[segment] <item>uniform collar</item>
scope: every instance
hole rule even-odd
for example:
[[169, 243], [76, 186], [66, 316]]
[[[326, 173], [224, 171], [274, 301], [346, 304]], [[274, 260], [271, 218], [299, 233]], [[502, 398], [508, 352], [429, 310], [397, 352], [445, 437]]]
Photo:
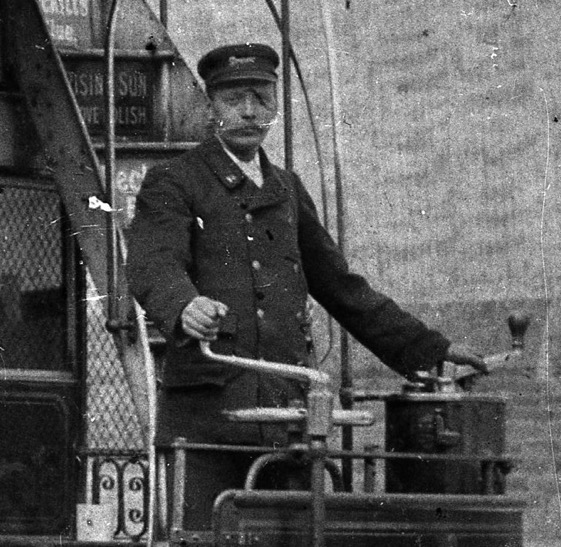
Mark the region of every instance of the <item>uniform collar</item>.
[[228, 156], [218, 138], [214, 136], [205, 142], [198, 148], [204, 162], [208, 165], [224, 186], [233, 191], [242, 199], [247, 200], [248, 209], [251, 210], [276, 204], [288, 198], [288, 189], [275, 167], [271, 164], [262, 148], [258, 151], [264, 182], [263, 188], [259, 189], [253, 183], [244, 185], [247, 177], [240, 167]]
[[246, 177], [242, 170], [239, 167], [228, 155], [224, 150], [222, 144], [215, 135], [202, 144], [199, 148], [203, 161], [209, 166], [214, 173], [227, 188], [233, 189], [242, 184]]

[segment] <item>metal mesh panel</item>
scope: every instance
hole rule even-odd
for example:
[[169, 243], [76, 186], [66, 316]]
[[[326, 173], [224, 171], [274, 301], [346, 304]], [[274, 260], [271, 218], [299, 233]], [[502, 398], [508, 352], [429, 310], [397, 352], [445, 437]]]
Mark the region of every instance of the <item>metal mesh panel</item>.
[[[66, 358], [67, 303], [63, 254], [64, 247], [61, 199], [53, 187], [29, 181], [14, 185], [4, 181], [0, 191], [0, 368], [36, 370], [72, 370]], [[88, 276], [87, 297], [87, 347], [86, 402], [87, 408], [85, 428], [88, 447], [93, 449], [134, 450], [142, 448], [142, 436], [128, 385], [111, 336], [105, 329], [105, 318], [99, 296]]]
[[57, 194], [48, 190], [17, 188], [2, 188], [0, 204], [0, 224], [2, 232], [2, 275], [19, 275], [22, 291], [58, 288], [62, 284], [61, 255], [62, 250], [61, 239], [61, 222], [60, 201]]
[[105, 328], [106, 319], [101, 303], [99, 294], [96, 290], [89, 275], [87, 281], [87, 330], [88, 352], [87, 389], [87, 444], [89, 448], [96, 449], [126, 450], [141, 449], [143, 445], [140, 427], [127, 381], [112, 338]]
[[65, 350], [66, 302], [62, 268], [62, 237], [60, 200], [55, 192], [36, 184], [29, 187], [0, 187], [0, 354], [2, 367], [13, 369], [28, 369], [61, 370], [69, 364], [64, 361]]

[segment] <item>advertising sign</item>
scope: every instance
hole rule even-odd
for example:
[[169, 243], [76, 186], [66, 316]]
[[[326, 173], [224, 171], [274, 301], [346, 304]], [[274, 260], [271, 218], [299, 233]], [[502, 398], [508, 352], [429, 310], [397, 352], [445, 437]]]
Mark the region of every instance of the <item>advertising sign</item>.
[[58, 47], [64, 47], [77, 48], [92, 47], [93, 34], [92, 33], [92, 0], [40, 0], [39, 3], [42, 9], [48, 28], [50, 34], [53, 40]]
[[[150, 132], [153, 126], [153, 116], [154, 74], [152, 65], [141, 61], [131, 61], [127, 60], [115, 63], [115, 119], [117, 136], [132, 137], [145, 135]], [[89, 131], [91, 135], [102, 135], [105, 126], [104, 117], [104, 64], [102, 60], [82, 60], [68, 59], [65, 63], [69, 80]]]

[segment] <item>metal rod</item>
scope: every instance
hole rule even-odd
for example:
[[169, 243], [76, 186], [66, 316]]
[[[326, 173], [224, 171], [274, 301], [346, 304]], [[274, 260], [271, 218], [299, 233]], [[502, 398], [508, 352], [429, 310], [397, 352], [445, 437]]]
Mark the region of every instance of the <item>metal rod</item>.
[[[374, 449], [370, 451], [354, 451], [328, 450], [327, 457], [334, 459], [350, 458], [355, 459], [414, 459], [426, 461], [481, 462], [490, 462], [509, 463], [517, 459], [515, 455], [506, 453], [497, 455], [475, 454], [457, 454], [413, 452], [388, 452]], [[236, 452], [256, 454], [275, 453], [290, 453], [290, 447], [282, 448], [275, 448], [262, 446], [214, 444], [206, 443], [195, 443], [185, 442], [180, 445], [185, 451], [201, 451]], [[142, 452], [130, 451], [120, 451], [114, 452], [108, 449], [102, 450], [92, 450], [79, 450], [79, 455], [100, 456], [133, 456], [146, 455]]]
[[[346, 224], [345, 206], [340, 157], [339, 142], [340, 102], [338, 86], [338, 78], [336, 66], [336, 57], [332, 27], [331, 13], [329, 8], [324, 0], [317, 0], [321, 13], [327, 50], [327, 60], [331, 99], [332, 136], [333, 146], [336, 207], [336, 221], [339, 248], [345, 257], [347, 253]], [[349, 340], [347, 332], [341, 327], [340, 335], [341, 385], [342, 389], [351, 390], [353, 383], [353, 375], [352, 366], [349, 355]], [[352, 487], [352, 462], [343, 462], [343, 476], [346, 489], [350, 491]], [[342, 433], [342, 447], [347, 450], [352, 450], [353, 444], [352, 428], [344, 427]], [[347, 410], [352, 409], [353, 403], [352, 398], [341, 397], [341, 406]]]
[[[119, 4], [119, 0], [113, 0], [108, 17], [107, 32], [105, 44], [105, 79], [104, 83], [105, 101], [105, 120], [106, 124], [105, 141], [105, 177], [107, 198], [110, 206], [114, 211], [116, 200], [116, 191], [114, 183], [115, 175], [115, 130], [114, 63], [115, 37]], [[107, 264], [108, 286], [108, 321], [115, 320], [118, 316], [117, 308], [118, 300], [118, 252], [116, 223], [114, 213], [110, 212], [107, 216], [108, 230], [108, 257]]]
[[515, 458], [506, 454], [493, 455], [475, 454], [426, 453], [422, 452], [394, 452], [376, 451], [368, 452], [335, 450], [328, 453], [328, 457], [334, 459], [343, 459], [347, 458], [356, 459], [373, 459], [396, 460], [438, 461], [463, 462], [488, 462], [511, 463]]
[[297, 380], [310, 382], [311, 385], [328, 386], [331, 382], [330, 378], [327, 374], [320, 371], [300, 366], [257, 359], [245, 358], [232, 355], [224, 355], [216, 353], [211, 350], [209, 342], [201, 341], [200, 344], [201, 352], [209, 359], [219, 362], [264, 373], [269, 373]]
[[[157, 479], [150, 482], [150, 486], [151, 490], [157, 491], [157, 499], [158, 523], [162, 530], [168, 530], [168, 490], [166, 469], [167, 465], [165, 455], [159, 453], [157, 461]], [[149, 519], [152, 514], [154, 505], [148, 510]], [[150, 518], [152, 522], [154, 517]]]
[[[311, 102], [305, 81], [295, 51], [290, 44], [290, 55], [300, 86], [306, 107], [314, 142], [316, 153], [318, 170], [320, 179], [323, 223], [324, 227], [329, 231], [330, 224], [329, 219], [329, 202], [327, 188], [327, 183], [323, 156], [320, 143], [319, 134], [315, 120]], [[328, 342], [324, 354], [319, 360], [320, 364], [324, 362], [329, 356], [333, 348], [334, 330], [332, 317], [328, 314], [326, 319], [327, 325], [327, 334]], [[282, 28], [281, 19], [274, 3], [273, 0], [265, 0], [275, 21], [277, 27], [281, 32]]]
[[283, 87], [284, 134], [285, 166], [287, 170], [292, 171], [294, 166], [293, 153], [293, 136], [292, 113], [291, 67], [290, 60], [290, 27], [289, 0], [282, 0], [281, 5], [281, 24], [282, 46], [282, 63]]
[[312, 543], [313, 547], [325, 547], [325, 538], [324, 531], [326, 518], [325, 497], [325, 469], [326, 447], [326, 439], [322, 437], [311, 440], [310, 445], [312, 461], [312, 531]]
[[253, 461], [246, 476], [246, 479], [244, 485], [244, 489], [248, 490], [252, 490], [256, 488], [257, 480], [260, 473], [264, 470], [266, 466], [272, 463], [288, 461], [291, 457], [291, 454], [287, 452], [275, 452], [271, 453], [263, 454]]
[[[525, 507], [525, 500], [499, 495], [461, 494], [447, 494], [387, 493], [380, 494], [358, 493], [351, 495], [344, 493], [330, 493], [327, 501], [330, 508], [345, 509], [364, 508], [364, 504], [368, 503], [370, 508], [375, 511], [377, 507], [398, 508], [400, 511], [411, 507], [416, 508], [423, 506], [427, 508], [438, 507], [461, 508], [476, 504], [479, 508], [483, 503], [486, 511], [498, 507], [504, 507], [511, 510], [521, 509]], [[277, 508], [292, 507], [296, 508], [309, 506], [312, 496], [311, 492], [304, 491], [240, 490], [230, 490], [221, 495], [221, 501], [225, 499], [231, 500], [239, 508], [262, 506], [266, 504], [274, 504]], [[219, 513], [220, 508], [215, 505], [215, 514]]]
[[[364, 492], [368, 493], [372, 493], [375, 491], [376, 479], [377, 466], [377, 462], [374, 458], [368, 457], [364, 459]], [[366, 445], [364, 448], [365, 452], [369, 452], [378, 449], [378, 446]]]
[[[261, 423], [296, 423], [303, 422], [308, 419], [309, 413], [307, 409], [301, 408], [256, 407], [244, 409], [225, 411], [223, 413], [229, 420], [238, 422]], [[347, 411], [338, 409], [333, 411], [332, 416], [333, 425], [338, 426], [368, 426], [373, 424], [375, 420], [374, 414], [366, 410], [360, 411]]]
[[160, 21], [165, 28], [169, 27], [168, 26], [168, 0], [160, 0]]
[[171, 522], [171, 526], [172, 530], [179, 530], [183, 529], [183, 525], [185, 501], [186, 460], [186, 451], [182, 443], [183, 439], [177, 439], [173, 446], [174, 450], [173, 475], [173, 502]]
[[[115, 71], [115, 38], [120, 4], [119, 0], [113, 0], [108, 17], [105, 45], [105, 67], [104, 98], [106, 131], [105, 136], [105, 190], [111, 209], [107, 217], [108, 227], [107, 240], [108, 244], [107, 271], [108, 303], [107, 324], [118, 321], [120, 317], [119, 302], [119, 288], [122, 288], [119, 276], [119, 257], [126, 258], [126, 246], [123, 238], [116, 223], [116, 197], [115, 174], [116, 170]], [[147, 542], [149, 547], [153, 544], [156, 469], [155, 464], [155, 447], [153, 442], [155, 431], [155, 379], [153, 372], [152, 361], [144, 318], [139, 305], [135, 301], [135, 309], [137, 313], [137, 320], [145, 362], [149, 395], [149, 423], [147, 423], [150, 496], [148, 506], [148, 525]]]
[[482, 493], [488, 495], [493, 492], [493, 472], [495, 468], [495, 464], [494, 466], [492, 462], [487, 461], [482, 463], [481, 469], [482, 477]]

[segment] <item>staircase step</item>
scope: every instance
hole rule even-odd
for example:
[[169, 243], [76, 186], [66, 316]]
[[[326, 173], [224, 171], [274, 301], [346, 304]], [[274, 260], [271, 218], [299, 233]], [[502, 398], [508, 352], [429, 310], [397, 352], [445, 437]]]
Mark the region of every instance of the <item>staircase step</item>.
[[[128, 50], [116, 49], [114, 53], [114, 58], [120, 60], [172, 60], [177, 57], [177, 53], [169, 50], [148, 50], [144, 49], [134, 50]], [[58, 48], [57, 50], [60, 56], [64, 59], [105, 59], [105, 50], [93, 48], [91, 49], [70, 49]]]
[[[187, 142], [167, 141], [157, 142], [159, 141], [149, 142], [146, 141], [138, 142], [127, 141], [129, 142], [119, 142], [115, 143], [115, 148], [116, 152], [122, 151], [125, 152], [142, 152], [146, 153], [171, 152], [176, 152], [191, 149], [197, 146], [200, 143], [194, 142]], [[105, 142], [97, 141], [93, 143], [94, 150], [97, 152], [105, 150]]]
[[65, 539], [58, 536], [1, 536], [1, 543], [2, 547], [123, 547], [125, 544], [128, 547], [146, 547], [146, 543], [127, 541], [124, 543], [123, 540], [117, 541], [80, 541], [72, 539]]

